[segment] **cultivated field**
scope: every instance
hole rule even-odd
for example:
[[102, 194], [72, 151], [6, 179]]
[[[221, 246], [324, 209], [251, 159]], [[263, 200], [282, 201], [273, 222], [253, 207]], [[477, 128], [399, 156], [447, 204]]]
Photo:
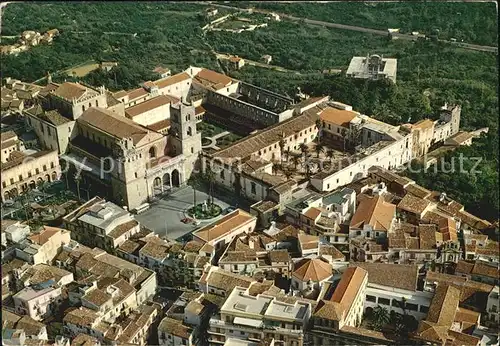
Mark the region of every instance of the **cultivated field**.
[[99, 64], [95, 63], [91, 63], [87, 64], [76, 67], [66, 70], [66, 73], [70, 76], [82, 77], [86, 76], [90, 72], [99, 68]]

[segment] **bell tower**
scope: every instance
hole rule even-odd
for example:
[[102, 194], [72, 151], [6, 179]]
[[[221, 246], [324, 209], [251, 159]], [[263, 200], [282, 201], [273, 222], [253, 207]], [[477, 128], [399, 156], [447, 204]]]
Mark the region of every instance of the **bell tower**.
[[173, 154], [178, 155], [183, 154], [186, 159], [186, 165], [185, 170], [186, 178], [190, 176], [200, 152], [201, 152], [201, 133], [197, 133], [196, 124], [195, 107], [182, 101], [171, 105], [171, 124], [170, 137], [169, 139], [172, 144]]

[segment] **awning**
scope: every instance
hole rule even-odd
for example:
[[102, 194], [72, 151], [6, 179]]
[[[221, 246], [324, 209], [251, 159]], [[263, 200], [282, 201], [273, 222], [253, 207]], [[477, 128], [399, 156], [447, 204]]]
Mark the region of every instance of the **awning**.
[[250, 318], [235, 317], [233, 323], [236, 324], [247, 326], [256, 327], [254, 328], [259, 328], [263, 326], [263, 324], [262, 320], [248, 319]]

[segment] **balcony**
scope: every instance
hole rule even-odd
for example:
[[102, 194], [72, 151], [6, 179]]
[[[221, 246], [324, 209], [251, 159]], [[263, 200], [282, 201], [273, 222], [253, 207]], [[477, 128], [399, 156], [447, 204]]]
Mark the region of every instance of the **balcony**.
[[[256, 328], [247, 327], [229, 322], [225, 322], [219, 319], [211, 318], [209, 324], [210, 322], [210, 327], [221, 327], [228, 330], [231, 329], [235, 329], [245, 331], [252, 333], [255, 333], [256, 330], [272, 330], [277, 332], [281, 334], [290, 334], [299, 335], [305, 333], [300, 329], [295, 329], [283, 328], [274, 321], [263, 321], [264, 323], [262, 327]], [[225, 334], [223, 333], [218, 333], [210, 329], [208, 332], [211, 334]]]

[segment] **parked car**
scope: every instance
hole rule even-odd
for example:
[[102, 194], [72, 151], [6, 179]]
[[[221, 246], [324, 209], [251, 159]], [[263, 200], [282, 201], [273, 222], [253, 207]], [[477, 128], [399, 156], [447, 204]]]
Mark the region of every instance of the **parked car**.
[[228, 214], [234, 211], [236, 209], [233, 207], [228, 207], [226, 208], [222, 211], [223, 216], [224, 215]]

